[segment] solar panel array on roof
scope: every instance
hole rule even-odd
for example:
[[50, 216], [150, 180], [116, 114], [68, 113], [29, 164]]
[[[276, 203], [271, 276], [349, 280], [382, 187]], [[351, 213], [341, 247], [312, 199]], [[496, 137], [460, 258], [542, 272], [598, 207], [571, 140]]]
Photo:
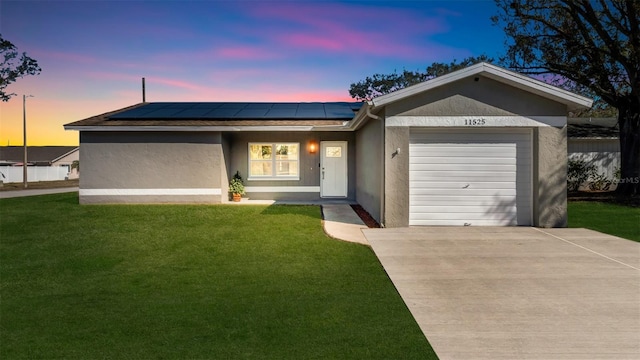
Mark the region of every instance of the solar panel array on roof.
[[149, 103], [133, 109], [115, 114], [109, 117], [110, 120], [223, 120], [257, 120], [264, 119], [275, 120], [279, 119], [288, 120], [294, 119], [333, 120], [350, 120], [363, 104], [359, 102], [297, 103], [233, 103], [213, 102], [207, 103], [185, 102], [177, 103], [163, 102], [161, 103]]

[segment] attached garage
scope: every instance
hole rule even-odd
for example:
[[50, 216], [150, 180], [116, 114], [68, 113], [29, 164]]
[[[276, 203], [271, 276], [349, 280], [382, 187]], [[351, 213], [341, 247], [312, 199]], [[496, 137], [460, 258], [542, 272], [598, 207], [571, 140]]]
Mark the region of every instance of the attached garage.
[[497, 226], [514, 225], [532, 225], [532, 133], [530, 129], [437, 129], [411, 128], [410, 133], [409, 160], [409, 225]]
[[[364, 185], [378, 185], [381, 197], [378, 209], [364, 196], [377, 193], [374, 187], [359, 190], [368, 201], [363, 206], [372, 213], [381, 213], [380, 222], [386, 227], [425, 226], [518, 226], [567, 227], [566, 203], [567, 149], [566, 121], [568, 112], [591, 107], [591, 100], [531, 78], [490, 64], [481, 63], [373, 99], [363, 105], [359, 112], [362, 117], [362, 130], [368, 137], [359, 137], [365, 142], [376, 129], [381, 129], [384, 143], [378, 168], [382, 184], [360, 181]], [[367, 168], [365, 175], [374, 172]], [[372, 167], [370, 158], [366, 165]]]

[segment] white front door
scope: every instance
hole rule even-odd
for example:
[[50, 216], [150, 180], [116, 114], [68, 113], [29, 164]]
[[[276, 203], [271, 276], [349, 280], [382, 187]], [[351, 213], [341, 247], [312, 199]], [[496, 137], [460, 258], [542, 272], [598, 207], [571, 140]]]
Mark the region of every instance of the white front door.
[[321, 146], [321, 197], [347, 197], [348, 182], [347, 177], [347, 141], [322, 141]]

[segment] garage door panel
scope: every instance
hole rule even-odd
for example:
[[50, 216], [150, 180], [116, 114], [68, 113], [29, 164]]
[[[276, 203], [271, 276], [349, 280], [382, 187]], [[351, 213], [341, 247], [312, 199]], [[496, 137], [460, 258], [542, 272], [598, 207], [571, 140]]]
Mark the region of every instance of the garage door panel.
[[415, 189], [459, 189], [463, 191], [474, 189], [516, 189], [516, 184], [512, 181], [490, 182], [463, 182], [451, 181], [447, 182], [439, 181], [414, 181], [410, 182], [410, 186]]
[[411, 129], [409, 150], [410, 194], [410, 225], [530, 225], [531, 193], [531, 137], [530, 130], [510, 130], [461, 129], [445, 131], [435, 130]]
[[[511, 171], [516, 172], [516, 164], [508, 165], [494, 164], [478, 162], [480, 163], [456, 164], [410, 164], [409, 169], [412, 171], [453, 171], [472, 172], [479, 171], [484, 173], [496, 171], [505, 172]], [[460, 167], [464, 166], [464, 168]]]
[[[453, 207], [458, 206], [473, 205], [486, 206], [494, 204], [497, 202], [504, 203], [511, 201], [513, 201], [513, 196], [502, 196], [504, 197], [487, 196], [483, 198], [478, 195], [475, 199], [467, 196], [417, 196], [413, 199], [412, 206], [449, 206]], [[517, 201], [515, 205], [518, 205]]]
[[516, 211], [516, 205], [510, 201], [502, 205], [488, 204], [483, 206], [478, 204], [464, 205], [453, 205], [449, 204], [436, 206], [435, 205], [423, 206], [414, 206], [415, 214], [424, 214], [428, 213], [433, 215], [431, 218], [435, 218], [438, 216], [444, 216], [444, 218], [454, 218], [458, 217], [462, 219], [481, 219], [496, 213], [503, 214], [508, 214]]
[[459, 182], [495, 182], [514, 181], [517, 175], [512, 172], [493, 172], [490, 174], [475, 174], [464, 171], [460, 172], [424, 171], [420, 175], [420, 182], [426, 181], [427, 182], [431, 181], [440, 182], [444, 181]]
[[450, 146], [443, 147], [436, 144], [414, 144], [413, 150], [417, 156], [432, 156], [436, 157], [441, 156], [471, 158], [486, 157], [495, 157], [499, 158], [506, 157], [513, 157], [516, 153], [516, 149], [510, 144], [498, 144], [501, 146], [492, 146], [495, 144], [487, 144], [483, 146], [465, 146], [465, 144], [453, 144]]
[[483, 213], [472, 212], [466, 213], [460, 212], [456, 213], [450, 212], [446, 213], [442, 212], [426, 213], [424, 214], [428, 214], [430, 220], [455, 220], [459, 221], [458, 225], [465, 225], [461, 222], [465, 222], [474, 225], [475, 221], [492, 220], [504, 220], [506, 219], [510, 221], [516, 218], [513, 213], [506, 212], [493, 211], [495, 212]]
[[[470, 157], [457, 157], [435, 156], [429, 156], [428, 159], [429, 163], [434, 164], [468, 164]], [[479, 164], [501, 164], [516, 165], [515, 158], [501, 157], [478, 157], [474, 159], [474, 163]], [[418, 165], [421, 163], [414, 163], [410, 162], [410, 165]]]
[[463, 226], [467, 225], [478, 226], [514, 226], [518, 225], [517, 219], [503, 219], [481, 220], [475, 220], [471, 223], [463, 220], [432, 220], [415, 219], [411, 220], [411, 226]]
[[512, 196], [515, 200], [516, 193], [516, 189], [463, 189], [466, 191], [462, 192], [459, 188], [454, 191], [449, 189], [420, 188], [422, 189], [412, 189], [411, 195], [420, 195], [429, 196], [433, 195], [438, 196], [471, 196], [475, 197], [482, 196], [496, 198], [508, 196]]

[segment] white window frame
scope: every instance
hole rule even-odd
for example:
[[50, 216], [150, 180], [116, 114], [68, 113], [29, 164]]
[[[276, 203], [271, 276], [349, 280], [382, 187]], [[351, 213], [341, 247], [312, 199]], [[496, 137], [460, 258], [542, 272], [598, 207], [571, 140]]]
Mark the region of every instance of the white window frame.
[[[247, 172], [248, 176], [247, 180], [255, 181], [256, 180], [274, 180], [283, 181], [300, 180], [300, 164], [301, 160], [302, 150], [299, 143], [295, 142], [268, 142], [249, 142], [247, 148], [248, 170]], [[290, 175], [282, 175], [278, 176], [276, 170], [276, 159], [275, 150], [277, 145], [296, 145], [298, 148], [297, 171], [297, 175], [294, 176]], [[251, 156], [251, 145], [272, 145], [272, 160], [271, 158], [272, 174], [275, 175], [265, 176], [255, 175], [251, 175], [251, 165], [252, 161]]]

